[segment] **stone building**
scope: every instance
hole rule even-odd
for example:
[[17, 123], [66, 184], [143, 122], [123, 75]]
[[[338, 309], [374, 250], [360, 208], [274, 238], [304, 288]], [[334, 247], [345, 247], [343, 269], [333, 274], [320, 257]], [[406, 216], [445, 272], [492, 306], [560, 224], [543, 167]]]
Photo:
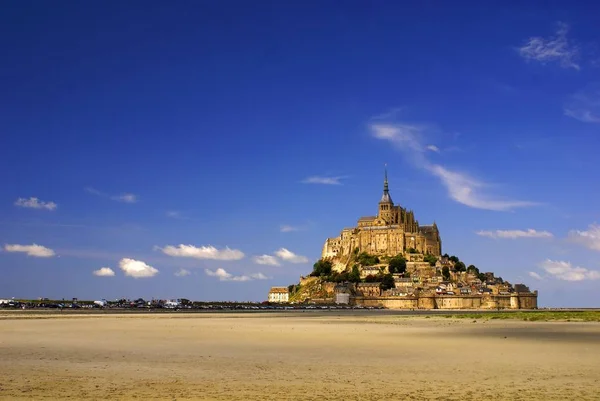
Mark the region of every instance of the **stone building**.
[[326, 239], [322, 252], [322, 259], [337, 259], [338, 265], [349, 259], [351, 255], [357, 248], [359, 252], [365, 252], [369, 254], [383, 256], [394, 256], [400, 254], [406, 254], [409, 249], [413, 248], [419, 253], [424, 254], [428, 253], [437, 256], [441, 256], [441, 240], [438, 228], [435, 222], [431, 225], [420, 225], [415, 218], [413, 211], [394, 204], [389, 192], [387, 174], [386, 170], [384, 179], [383, 194], [378, 206], [378, 212], [377, 216], [360, 217], [356, 227], [342, 229], [340, 236]]
[[272, 287], [268, 295], [268, 301], [270, 302], [277, 303], [288, 302], [289, 300], [289, 291], [287, 287]]
[[378, 297], [381, 295], [381, 291], [380, 287], [381, 283], [360, 283], [356, 284], [356, 292], [361, 295], [365, 297]]

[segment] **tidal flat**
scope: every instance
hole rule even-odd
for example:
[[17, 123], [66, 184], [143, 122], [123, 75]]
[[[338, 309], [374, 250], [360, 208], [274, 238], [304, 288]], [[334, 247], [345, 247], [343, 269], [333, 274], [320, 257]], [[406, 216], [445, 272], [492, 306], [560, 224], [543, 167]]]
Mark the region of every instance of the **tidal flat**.
[[397, 316], [373, 313], [360, 315], [293, 313], [243, 314], [208, 314], [62, 315], [54, 313], [41, 317], [17, 318], [11, 314], [0, 316], [0, 399], [74, 399], [105, 400], [158, 399], [181, 400], [379, 400], [383, 399], [438, 400], [595, 400], [600, 398], [600, 323], [593, 321], [528, 321], [477, 316]]

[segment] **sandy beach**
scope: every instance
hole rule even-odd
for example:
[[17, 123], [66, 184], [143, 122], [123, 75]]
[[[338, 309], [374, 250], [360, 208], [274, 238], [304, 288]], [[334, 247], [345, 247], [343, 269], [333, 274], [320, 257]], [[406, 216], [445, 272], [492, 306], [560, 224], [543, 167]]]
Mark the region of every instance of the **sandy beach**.
[[402, 400], [531, 400], [600, 399], [600, 323], [506, 321], [387, 316], [375, 313], [361, 316], [300, 313], [271, 313], [267, 314], [179, 314], [55, 316], [0, 315], [0, 400], [22, 399], [191, 400], [289, 400]]

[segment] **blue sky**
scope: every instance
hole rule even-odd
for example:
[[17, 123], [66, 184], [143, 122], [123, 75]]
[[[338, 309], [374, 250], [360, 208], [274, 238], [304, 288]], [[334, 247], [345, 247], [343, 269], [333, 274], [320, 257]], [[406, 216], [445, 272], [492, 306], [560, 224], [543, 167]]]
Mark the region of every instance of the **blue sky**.
[[438, 223], [445, 251], [513, 282], [523, 282], [540, 291], [541, 306], [599, 306], [600, 302], [600, 220], [597, 154], [600, 147], [600, 5], [592, 3], [516, 2], [484, 6], [478, 2], [401, 4], [397, 2], [135, 2], [102, 4], [29, 2], [8, 3], [1, 14], [0, 115], [0, 177], [3, 184], [0, 193], [0, 297], [116, 298], [121, 297], [264, 300], [270, 286], [295, 283], [319, 257], [323, 242], [364, 215], [375, 214], [382, 189], [383, 163], [388, 163], [391, 194], [395, 202], [414, 210], [421, 224]]

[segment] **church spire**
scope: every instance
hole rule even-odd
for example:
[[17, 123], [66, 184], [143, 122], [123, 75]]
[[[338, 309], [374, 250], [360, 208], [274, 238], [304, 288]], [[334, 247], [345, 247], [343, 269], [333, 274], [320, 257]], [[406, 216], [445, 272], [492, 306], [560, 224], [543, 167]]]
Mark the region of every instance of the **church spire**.
[[384, 193], [389, 193], [388, 183], [387, 170], [387, 162], [384, 166]]
[[386, 162], [384, 169], [384, 183], [383, 194], [380, 203], [393, 203], [390, 195], [389, 194], [389, 190], [387, 172], [387, 164]]

